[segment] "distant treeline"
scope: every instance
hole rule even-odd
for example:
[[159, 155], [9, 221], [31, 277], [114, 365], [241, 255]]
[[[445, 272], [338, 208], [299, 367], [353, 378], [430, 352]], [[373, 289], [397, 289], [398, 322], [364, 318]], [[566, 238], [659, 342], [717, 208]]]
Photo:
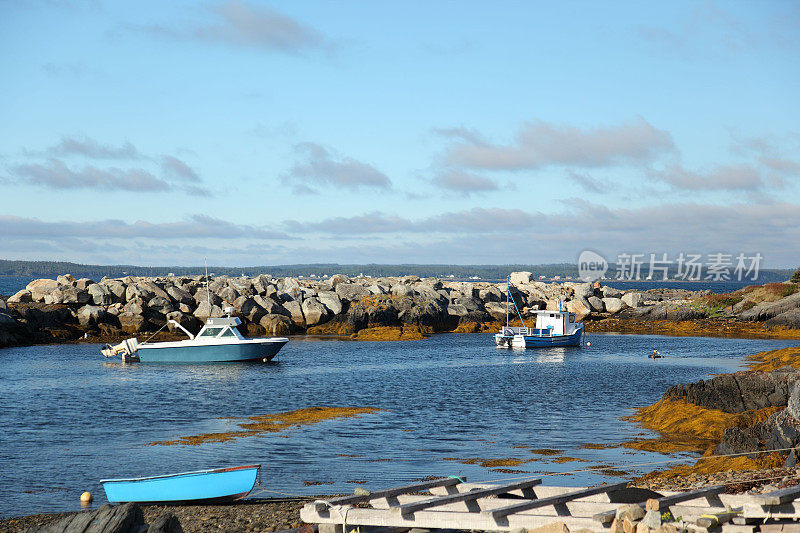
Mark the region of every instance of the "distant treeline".
[[[349, 276], [368, 275], [373, 277], [415, 275], [422, 277], [446, 278], [451, 276], [461, 280], [477, 277], [486, 280], [502, 280], [512, 271], [530, 271], [536, 276], [551, 278], [555, 276], [576, 278], [578, 274], [577, 264], [568, 263], [531, 265], [527, 264], [487, 265], [431, 265], [409, 264], [389, 265], [381, 264], [347, 265], [331, 263], [304, 264], [246, 267], [208, 266], [209, 273], [230, 276], [268, 274], [276, 277], [319, 276], [341, 274]], [[125, 265], [85, 265], [67, 262], [0, 260], [0, 275], [9, 276], [46, 277], [50, 278], [67, 273], [77, 277], [101, 278], [105, 276], [116, 278], [126, 276], [202, 275], [204, 271], [204, 266], [184, 267], [180, 266], [156, 267]], [[759, 271], [758, 283], [788, 280], [794, 269], [768, 269]], [[617, 268], [611, 264], [607, 276], [613, 278]], [[677, 273], [676, 268], [670, 268], [670, 278]], [[642, 269], [642, 278], [646, 276], [646, 264]]]

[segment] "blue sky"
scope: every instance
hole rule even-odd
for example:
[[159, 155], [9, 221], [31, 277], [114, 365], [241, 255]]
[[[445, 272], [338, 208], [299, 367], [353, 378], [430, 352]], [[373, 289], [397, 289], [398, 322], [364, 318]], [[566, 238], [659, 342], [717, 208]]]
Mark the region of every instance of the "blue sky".
[[800, 4], [793, 2], [557, 2], [13, 2], [0, 0], [0, 193], [0, 258], [156, 265], [249, 265], [319, 262], [362, 263], [534, 263], [574, 261], [582, 250], [592, 249], [612, 260], [620, 253], [762, 253], [765, 267], [791, 267], [800, 262]]

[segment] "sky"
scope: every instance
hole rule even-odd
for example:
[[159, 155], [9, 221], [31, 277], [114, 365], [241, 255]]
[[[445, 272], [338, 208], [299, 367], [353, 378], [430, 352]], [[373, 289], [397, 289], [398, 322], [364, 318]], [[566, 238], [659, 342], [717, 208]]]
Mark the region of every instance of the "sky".
[[208, 1], [204, 2], [0, 1], [0, 258], [107, 264], [247, 266], [310, 263], [534, 264], [576, 261], [582, 250], [593, 250], [612, 262], [621, 254], [763, 255], [762, 267], [792, 268], [800, 259], [800, 2], [540, 2]]

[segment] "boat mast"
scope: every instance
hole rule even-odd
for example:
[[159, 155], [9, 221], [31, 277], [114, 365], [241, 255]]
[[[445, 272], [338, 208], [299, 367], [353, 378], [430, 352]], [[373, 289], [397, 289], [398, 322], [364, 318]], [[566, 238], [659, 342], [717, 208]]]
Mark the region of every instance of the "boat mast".
[[510, 327], [509, 326], [509, 316], [510, 308], [509, 306], [510, 304], [509, 300], [510, 296], [510, 276], [511, 275], [507, 276], [507, 303], [506, 324], [506, 328]]
[[209, 310], [209, 317], [211, 314], [211, 307], [210, 294], [209, 281], [207, 263], [207, 258], [204, 258], [205, 271], [205, 275], [206, 279], [205, 278], [207, 293], [207, 298]]

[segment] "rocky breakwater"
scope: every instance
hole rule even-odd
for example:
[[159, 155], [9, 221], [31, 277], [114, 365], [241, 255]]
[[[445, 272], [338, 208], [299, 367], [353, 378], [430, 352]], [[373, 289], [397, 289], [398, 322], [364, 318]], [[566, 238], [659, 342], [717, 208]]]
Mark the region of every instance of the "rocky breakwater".
[[[218, 277], [210, 280], [207, 291], [204, 277], [129, 277], [96, 281], [63, 275], [55, 279], [38, 279], [0, 304], [0, 346], [61, 341], [80, 338], [87, 334], [92, 338], [113, 339], [144, 332], [155, 332], [173, 319], [190, 331], [197, 331], [207, 317], [222, 317], [224, 308], [231, 306], [242, 320], [244, 332], [249, 335], [324, 334], [348, 335], [365, 340], [417, 339], [428, 333], [448, 331], [468, 332], [494, 331], [506, 320], [506, 283], [460, 282], [413, 276], [372, 278], [335, 275], [323, 280], [272, 277], [264, 274], [255, 277]], [[512, 296], [523, 317], [530, 318], [533, 311], [558, 308], [558, 300], [581, 319], [598, 316], [608, 316], [656, 302], [663, 297], [634, 291], [623, 292], [597, 283], [542, 283], [529, 272], [511, 273]]]

